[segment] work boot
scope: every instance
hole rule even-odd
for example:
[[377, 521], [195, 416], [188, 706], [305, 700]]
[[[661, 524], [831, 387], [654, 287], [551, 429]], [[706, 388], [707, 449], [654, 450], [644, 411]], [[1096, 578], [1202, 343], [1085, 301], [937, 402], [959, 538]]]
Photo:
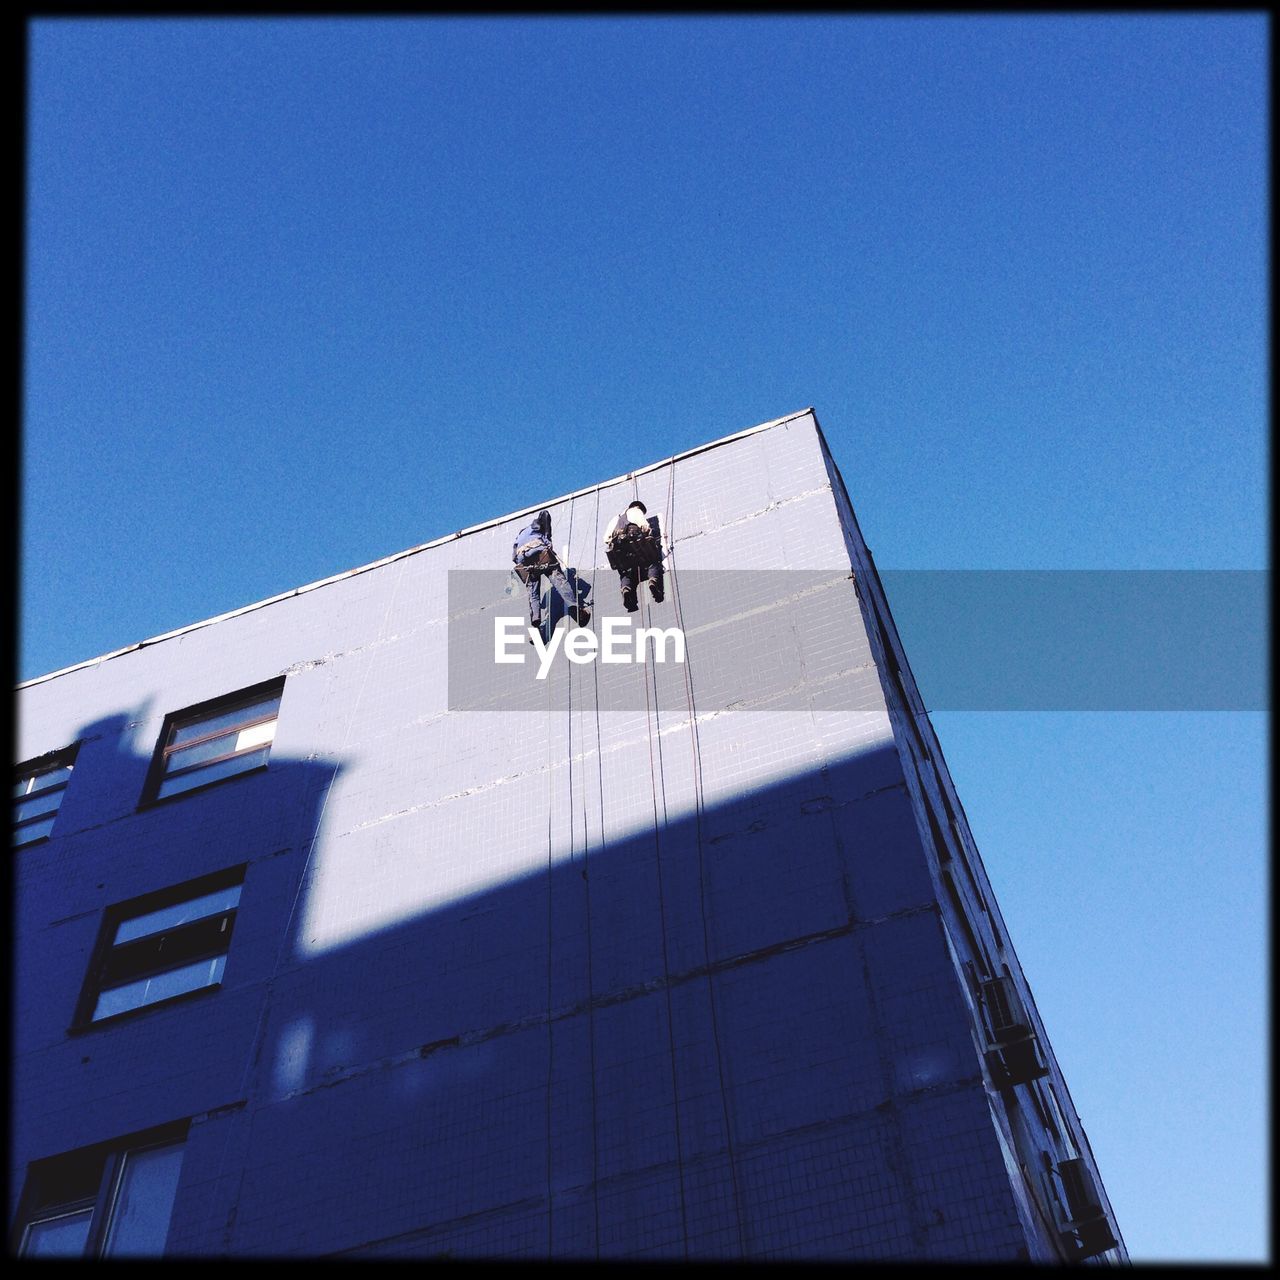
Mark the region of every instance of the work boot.
[[664, 598], [664, 592], [663, 587], [653, 582], [650, 586], [650, 594], [651, 600], [655, 603], [661, 603]]
[[632, 591], [624, 591], [622, 594], [622, 602], [625, 608], [629, 612], [636, 612], [638, 607], [636, 594], [634, 590]]

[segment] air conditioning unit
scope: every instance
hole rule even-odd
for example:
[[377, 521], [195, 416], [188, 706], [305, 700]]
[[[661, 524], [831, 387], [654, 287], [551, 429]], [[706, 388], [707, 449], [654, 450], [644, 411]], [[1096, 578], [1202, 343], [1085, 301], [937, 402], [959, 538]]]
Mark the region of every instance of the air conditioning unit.
[[1098, 1255], [1116, 1246], [1118, 1242], [1112, 1230], [1089, 1170], [1082, 1159], [1078, 1157], [1058, 1163], [1057, 1170], [1064, 1189], [1069, 1220], [1061, 1225], [1061, 1238], [1071, 1258], [1080, 1260]]
[[1004, 975], [982, 981], [979, 992], [984, 1017], [987, 1043], [985, 1058], [993, 1080], [999, 1087], [1008, 1087], [1029, 1082], [1048, 1074], [1048, 1068], [1041, 1058], [1035, 1033], [1023, 1006], [1012, 978]]

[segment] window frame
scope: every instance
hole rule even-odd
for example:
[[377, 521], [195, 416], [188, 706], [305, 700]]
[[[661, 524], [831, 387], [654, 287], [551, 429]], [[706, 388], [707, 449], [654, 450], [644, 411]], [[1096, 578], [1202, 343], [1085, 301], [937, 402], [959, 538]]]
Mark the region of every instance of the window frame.
[[[16, 850], [31, 847], [51, 839], [71, 779], [68, 775], [63, 781], [51, 786], [25, 792], [12, 798], [14, 806], [42, 795], [59, 794], [58, 805], [50, 812], [18, 822], [11, 819], [11, 849]], [[25, 780], [33, 782], [43, 774], [63, 770], [73, 773], [75, 761], [80, 746], [78, 742], [68, 747], [44, 754], [17, 765], [14, 772], [15, 787]], [[49, 831], [25, 840], [18, 840], [17, 835], [20, 826], [28, 826], [51, 816], [53, 820]]]
[[[69, 1152], [30, 1162], [10, 1237], [10, 1252], [13, 1257], [31, 1257], [24, 1251], [33, 1227], [89, 1211], [90, 1220], [81, 1258], [101, 1258], [111, 1256], [103, 1251], [115, 1223], [124, 1174], [130, 1157], [169, 1147], [186, 1145], [191, 1120], [183, 1119]], [[49, 1199], [50, 1192], [41, 1188], [79, 1163], [85, 1180], [85, 1193], [70, 1199]], [[175, 1204], [181, 1177], [173, 1190]], [[172, 1225], [172, 1203], [169, 1210], [169, 1229]], [[90, 1174], [95, 1178], [90, 1192]]]
[[157, 939], [157, 949], [174, 934], [192, 936], [212, 921], [221, 919], [218, 949], [202, 948], [198, 954], [182, 957], [171, 966], [151, 968], [144, 965], [129, 981], [170, 973], [187, 965], [229, 956], [240, 905], [239, 898], [231, 906], [117, 943], [117, 933], [122, 925], [168, 907], [179, 906], [224, 889], [243, 886], [248, 863], [242, 863], [178, 885], [151, 892], [106, 908], [68, 1031], [75, 1035], [218, 991], [223, 985], [226, 965], [217, 980], [95, 1018], [93, 1014], [103, 993], [127, 985], [123, 980], [108, 984], [110, 962], [128, 947], [142, 955], [139, 945]]
[[[164, 721], [144, 786], [138, 809], [170, 803], [199, 792], [264, 770], [269, 766], [270, 749], [274, 744], [274, 733], [268, 745], [267, 759], [237, 771], [197, 783], [166, 795], [161, 795], [160, 790], [166, 781], [257, 751], [260, 745], [241, 751], [233, 750], [173, 771], [167, 768], [170, 757], [180, 750], [187, 750], [202, 743], [279, 720], [285, 680], [283, 675], [231, 693], [218, 696], [168, 714]], [[177, 732], [200, 722], [260, 703], [274, 694], [276, 703], [273, 715], [262, 715], [223, 726], [205, 735], [174, 744], [173, 740]]]

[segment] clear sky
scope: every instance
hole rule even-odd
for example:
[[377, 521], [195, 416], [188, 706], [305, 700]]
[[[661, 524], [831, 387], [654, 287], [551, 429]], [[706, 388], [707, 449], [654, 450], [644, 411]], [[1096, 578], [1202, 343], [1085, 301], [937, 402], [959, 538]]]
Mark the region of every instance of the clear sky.
[[[812, 404], [881, 568], [1261, 569], [1267, 566], [1269, 19], [1245, 13], [1144, 15], [453, 19], [37, 19], [30, 24], [18, 679], [27, 679], [342, 571]], [[936, 713], [933, 722], [1134, 1260], [1260, 1260], [1268, 1256], [1267, 727], [1264, 713]]]

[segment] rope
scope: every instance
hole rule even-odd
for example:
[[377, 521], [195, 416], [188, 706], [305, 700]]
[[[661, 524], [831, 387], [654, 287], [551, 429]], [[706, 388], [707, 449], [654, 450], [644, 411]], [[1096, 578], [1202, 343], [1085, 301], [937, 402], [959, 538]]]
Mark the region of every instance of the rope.
[[[685, 1258], [689, 1256], [689, 1235], [687, 1209], [686, 1173], [684, 1164], [672, 999], [667, 924], [658, 815], [658, 778], [662, 776], [660, 760], [661, 754], [660, 731], [658, 746], [659, 763], [655, 769], [654, 746], [654, 725], [657, 720], [657, 689], [655, 676], [653, 701], [650, 700], [647, 663], [639, 663], [645, 690], [646, 722], [649, 750], [651, 793], [654, 817], [654, 843], [668, 1032], [668, 1045], [673, 1105], [673, 1123], [680, 1188], [682, 1234]], [[601, 758], [598, 763], [600, 782], [602, 845], [603, 841], [603, 767]], [[631, 477], [634, 501], [639, 499], [638, 483], [634, 473]], [[597, 703], [596, 708], [598, 748], [600, 743], [597, 671], [596, 676]], [[664, 779], [662, 805], [664, 825], [666, 818], [665, 783]], [[644, 605], [646, 625], [651, 621], [647, 597]], [[636, 592], [640, 596], [642, 585], [637, 572]], [[597, 485], [597, 524], [599, 487]]]
[[[589, 849], [586, 788], [584, 787], [583, 807], [584, 831], [582, 876], [584, 884], [587, 962], [589, 1055], [591, 1084], [592, 1153], [592, 1179], [595, 1255], [598, 1260], [600, 1243], [597, 1072], [594, 1024], [594, 994], [590, 878], [587, 860]], [[605, 846], [602, 741], [600, 721], [598, 664], [593, 662], [594, 704], [597, 741], [597, 767], [600, 810], [600, 850]], [[593, 595], [591, 603], [592, 627], [599, 645], [599, 633], [597, 613], [597, 598]], [[597, 484], [593, 538], [599, 537], [600, 488]], [[593, 573], [594, 569], [594, 546], [593, 542]]]
[[[726, 1145], [736, 1218], [740, 1256], [747, 1257], [741, 1198], [727, 1097], [723, 1060], [711, 967], [707, 910], [705, 862], [702, 833], [702, 814], [705, 806], [702, 781], [695, 701], [687, 647], [684, 666], [684, 679], [691, 738], [695, 809], [695, 828], [698, 859], [698, 881], [706, 979], [726, 1141]], [[677, 625], [683, 635], [685, 630], [677, 575], [674, 560], [674, 492], [675, 458], [670, 463], [667, 511], [668, 572]]]
[[[548, 709], [547, 720], [549, 801], [548, 806], [547, 921], [547, 1080], [545, 1094], [546, 1173], [547, 1183], [547, 1258], [553, 1257], [554, 1233], [553, 1168], [553, 1088], [554, 1066], [553, 1005], [553, 894], [554, 874], [553, 851], [554, 775], [551, 766], [551, 733], [553, 680], [548, 679]], [[572, 866], [574, 850], [572, 744], [572, 689], [571, 664], [567, 664], [569, 668], [566, 675], [568, 720], [566, 761], [568, 777], [569, 803], [569, 861]], [[573, 528], [574, 504], [570, 498], [569, 515], [569, 528], [565, 544], [566, 550], [571, 549]], [[554, 583], [549, 579], [547, 616], [549, 621], [553, 611]]]
[[[688, 1258], [689, 1248], [684, 1161], [680, 1119], [680, 1102], [676, 1066], [676, 1056], [667, 935], [667, 928], [658, 819], [658, 791], [655, 773], [653, 724], [656, 713], [650, 702], [648, 664], [642, 660], [639, 665], [645, 688], [646, 706], [646, 725], [649, 742], [651, 789], [654, 814], [654, 839], [664, 978], [664, 989], [667, 1009], [669, 1058], [671, 1067], [674, 1131], [680, 1186], [680, 1203], [684, 1253]], [[646, 598], [645, 611], [646, 625], [650, 621], [648, 603]], [[666, 819], [665, 792], [662, 809], [664, 824]], [[657, 697], [655, 674], [654, 705]]]
[[552, 1256], [553, 1243], [552, 1166], [552, 1089], [554, 1058], [552, 1022], [553, 988], [553, 920], [552, 911], [554, 782], [552, 735], [552, 680], [547, 680], [547, 763], [548, 789], [547, 842], [547, 1045], [547, 1075], [545, 1091], [545, 1164], [547, 1207], [547, 1258]]

